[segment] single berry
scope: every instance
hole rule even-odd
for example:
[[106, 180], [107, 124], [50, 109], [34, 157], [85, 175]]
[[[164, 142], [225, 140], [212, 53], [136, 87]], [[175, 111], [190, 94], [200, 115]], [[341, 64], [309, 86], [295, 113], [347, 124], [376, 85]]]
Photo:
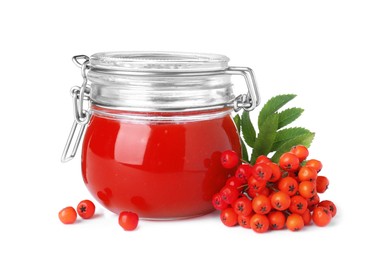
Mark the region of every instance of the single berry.
[[304, 223], [305, 226], [310, 225], [312, 217], [311, 219], [311, 213], [309, 209], [305, 209], [307, 210], [302, 214], [301, 215], [303, 219]]
[[269, 187], [266, 187], [262, 189], [257, 195], [262, 195], [269, 196], [271, 193], [271, 191]]
[[255, 162], [255, 164], [262, 163], [267, 163], [271, 162], [271, 159], [269, 158], [265, 155], [262, 155], [258, 156], [258, 157]]
[[237, 225], [238, 221], [238, 216], [235, 212], [233, 208], [229, 207], [221, 211], [220, 216], [220, 218], [223, 224], [229, 227], [231, 227]]
[[119, 225], [126, 231], [131, 231], [136, 229], [138, 225], [139, 219], [138, 215], [135, 213], [134, 212], [122, 211], [119, 215], [118, 222], [119, 220]]
[[239, 165], [235, 173], [235, 177], [239, 179], [244, 181], [244, 183], [246, 183], [248, 179], [252, 174], [253, 170], [251, 165], [247, 164], [242, 164], [240, 165]]
[[269, 213], [272, 208], [270, 198], [267, 196], [263, 195], [259, 195], [252, 199], [252, 207], [255, 213], [260, 214], [264, 214], [262, 215]]
[[298, 157], [300, 162], [303, 162], [308, 157], [309, 153], [308, 148], [302, 145], [298, 145], [293, 147], [291, 147], [293, 148], [289, 151], [294, 154]]
[[317, 171], [312, 167], [306, 165], [301, 167], [298, 173], [298, 179], [301, 181], [308, 181], [315, 182], [317, 178]]
[[272, 207], [277, 210], [282, 211], [288, 209], [291, 203], [291, 199], [289, 195], [286, 193], [282, 191], [279, 191], [272, 194], [270, 199]]
[[279, 160], [279, 166], [284, 170], [290, 172], [296, 171], [299, 168], [300, 164], [299, 158], [294, 154], [290, 152], [289, 152], [282, 154]]
[[233, 177], [229, 177], [226, 182], [226, 185], [231, 186], [235, 188], [239, 189], [239, 187], [246, 183], [242, 180], [236, 177], [237, 176], [231, 176]]
[[316, 182], [316, 188], [318, 193], [323, 193], [327, 190], [329, 185], [329, 181], [327, 177], [323, 176], [318, 176]]
[[84, 219], [88, 219], [92, 217], [94, 217], [93, 216], [95, 212], [95, 206], [93, 202], [89, 200], [82, 200], [77, 206], [77, 211], [78, 215]]
[[257, 180], [254, 176], [250, 176], [248, 180], [248, 189], [247, 191], [250, 197], [251, 196], [253, 198], [258, 194], [259, 194], [266, 188], [267, 182], [265, 181], [261, 181]]
[[307, 209], [308, 208], [308, 204], [307, 199], [299, 195], [294, 195], [296, 196], [291, 197], [291, 203], [289, 208], [290, 212], [295, 213], [302, 215]]
[[272, 162], [267, 164], [269, 166], [270, 166], [272, 170], [272, 174], [269, 180], [267, 181], [272, 182], [276, 182], [281, 178], [282, 174], [281, 170], [278, 164]]
[[220, 194], [222, 198], [222, 200], [228, 204], [230, 204], [234, 202], [238, 197], [239, 196], [239, 192], [237, 188], [236, 188], [232, 186], [226, 185], [220, 190]]
[[250, 229], [251, 228], [250, 223], [250, 219], [251, 221], [252, 214], [246, 216], [242, 215], [238, 215], [238, 224], [242, 227]]
[[316, 191], [316, 184], [310, 181], [303, 181], [299, 183], [299, 187], [298, 190], [300, 195], [305, 198], [308, 199], [312, 197], [317, 194]]
[[66, 207], [59, 211], [58, 216], [61, 222], [65, 224], [72, 224], [76, 221], [77, 217], [77, 215], [76, 211], [73, 207], [69, 206], [70, 207]]
[[271, 211], [267, 216], [269, 220], [270, 226], [270, 228], [274, 230], [278, 230], [283, 229], [285, 225], [286, 219], [285, 214], [280, 211]]
[[322, 227], [326, 226], [327, 225], [331, 222], [332, 216], [332, 215], [329, 209], [325, 207], [319, 206], [315, 208], [314, 207], [312, 214], [312, 219], [315, 225]]
[[320, 201], [320, 199], [318, 195], [319, 194], [316, 194], [310, 198], [307, 199], [308, 203], [308, 209], [311, 211], [317, 206]]
[[329, 209], [332, 215], [333, 218], [336, 215], [337, 211], [337, 209], [335, 205], [332, 201], [328, 200], [324, 200], [320, 202], [319, 201], [318, 206], [326, 207], [325, 208]]
[[278, 183], [278, 189], [286, 193], [290, 196], [295, 196], [298, 190], [298, 183], [293, 177], [287, 176], [287, 177], [280, 179]]
[[289, 230], [293, 231], [297, 231], [301, 230], [304, 226], [304, 221], [301, 215], [294, 213], [293, 213], [289, 215], [286, 220], [286, 226]]
[[251, 214], [253, 209], [252, 208], [252, 201], [248, 198], [245, 196], [243, 196], [239, 198], [233, 203], [233, 207], [235, 211], [238, 215], [242, 215], [247, 216]]
[[224, 202], [221, 195], [219, 194], [221, 193], [217, 193], [213, 195], [212, 200], [213, 207], [218, 210], [222, 210], [228, 207], [228, 203]]
[[266, 232], [269, 228], [270, 227], [270, 223], [268, 217], [265, 215], [259, 214], [255, 214], [251, 217], [250, 222], [250, 226], [254, 231], [258, 233], [262, 233]]
[[318, 173], [320, 172], [323, 166], [322, 164], [319, 160], [313, 159], [311, 159], [307, 161], [305, 165], [306, 166], [308, 166], [314, 168], [317, 172]]
[[268, 165], [265, 163], [258, 163], [260, 164], [255, 164], [253, 168], [253, 172], [252, 174], [257, 180], [262, 181], [267, 181], [271, 178], [272, 174], [272, 168]]
[[229, 169], [233, 168], [238, 165], [240, 160], [239, 157], [235, 151], [229, 150], [225, 150], [227, 151], [222, 152], [221, 157], [221, 163], [223, 167]]

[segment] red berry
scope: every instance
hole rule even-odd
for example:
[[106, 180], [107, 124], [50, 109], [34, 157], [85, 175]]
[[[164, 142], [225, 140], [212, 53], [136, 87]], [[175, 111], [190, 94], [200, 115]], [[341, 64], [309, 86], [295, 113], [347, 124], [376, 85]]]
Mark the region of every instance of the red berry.
[[270, 228], [274, 230], [278, 230], [283, 229], [285, 225], [286, 219], [285, 215], [280, 211], [272, 211], [267, 215], [270, 223]]
[[223, 224], [229, 227], [231, 227], [237, 225], [238, 221], [238, 216], [235, 212], [233, 208], [228, 207], [228, 208], [225, 209], [221, 211], [220, 216], [220, 218]]
[[290, 172], [295, 171], [299, 168], [300, 164], [299, 158], [294, 154], [290, 152], [289, 152], [282, 154], [279, 160], [279, 164], [282, 169]]
[[282, 211], [288, 209], [291, 203], [291, 199], [289, 195], [286, 193], [282, 191], [278, 191], [271, 195], [270, 201], [273, 208]]
[[304, 226], [304, 221], [301, 215], [294, 213], [290, 215], [289, 215], [286, 220], [286, 226], [289, 230], [293, 231], [297, 231], [302, 229]]
[[301, 167], [298, 173], [298, 179], [301, 181], [308, 181], [315, 182], [317, 178], [317, 171], [312, 167], [306, 165]]
[[298, 187], [299, 193], [300, 195], [305, 198], [308, 199], [316, 195], [316, 184], [310, 181], [303, 181], [299, 183], [299, 189]]
[[130, 231], [135, 230], [138, 225], [139, 219], [138, 215], [135, 213], [134, 212], [122, 211], [119, 215], [118, 222], [119, 220], [119, 225], [126, 231]]
[[302, 217], [304, 222], [304, 226], [305, 224], [306, 226], [310, 224], [311, 222], [311, 214], [309, 209], [308, 209], [302, 214], [301, 215]]
[[323, 176], [318, 176], [316, 182], [316, 188], [318, 193], [323, 193], [327, 190], [329, 185], [329, 181], [327, 177]]
[[253, 170], [252, 171], [252, 166], [248, 164], [243, 164], [239, 165], [235, 173], [235, 177], [241, 180], [244, 180], [245, 184], [246, 183], [248, 179], [252, 174]]
[[258, 194], [262, 192], [266, 187], [267, 183], [266, 181], [261, 181], [257, 180], [254, 176], [250, 176], [248, 180], [248, 189], [247, 191], [250, 197], [251, 196], [253, 198]]
[[307, 161], [305, 165], [306, 166], [314, 168], [317, 172], [318, 174], [321, 170], [322, 168], [322, 164], [319, 160], [313, 159], [311, 159]]
[[256, 159], [255, 164], [262, 163], [267, 163], [271, 162], [271, 159], [269, 158], [265, 155], [261, 155]]
[[300, 162], [302, 162], [308, 157], [309, 153], [308, 148], [302, 145], [298, 145], [293, 147], [291, 147], [293, 148], [289, 151], [294, 154], [298, 157]]
[[253, 168], [253, 172], [252, 174], [257, 180], [262, 181], [267, 181], [271, 178], [272, 174], [272, 168], [268, 165], [265, 163], [257, 163], [259, 164], [255, 164]]
[[70, 207], [66, 207], [59, 211], [58, 216], [61, 222], [65, 224], [72, 224], [76, 221], [77, 217], [77, 215], [76, 211], [73, 207], [69, 206]]
[[332, 201], [328, 200], [324, 200], [320, 202], [319, 201], [318, 206], [326, 207], [325, 208], [329, 209], [332, 215], [333, 218], [336, 215], [337, 211], [337, 209], [335, 205]]
[[332, 215], [329, 209], [326, 208], [321, 206], [317, 206], [319, 207], [314, 208], [312, 215], [312, 219], [315, 225], [322, 227], [323, 227], [329, 224], [332, 218]]
[[233, 207], [235, 211], [238, 215], [242, 215], [247, 216], [251, 214], [253, 209], [252, 208], [252, 203], [250, 199], [249, 199], [245, 196], [239, 198], [233, 203]]
[[227, 204], [224, 200], [223, 202], [222, 196], [218, 193], [217, 193], [213, 195], [212, 202], [214, 208], [218, 210], [222, 210], [228, 207], [228, 202]]
[[272, 171], [272, 174], [269, 180], [267, 181], [271, 182], [275, 182], [279, 180], [281, 178], [282, 174], [281, 170], [278, 164], [274, 163], [271, 162], [271, 163], [266, 164], [271, 167]]
[[297, 193], [298, 189], [298, 183], [293, 177], [287, 176], [287, 177], [280, 179], [280, 181], [278, 183], [278, 188], [279, 190], [284, 192], [291, 196], [293, 196]]
[[299, 195], [294, 195], [296, 196], [291, 197], [291, 203], [289, 209], [292, 213], [296, 213], [301, 215], [307, 210], [308, 206], [308, 204], [307, 199]]
[[262, 215], [269, 213], [272, 207], [271, 204], [270, 198], [264, 195], [259, 195], [252, 199], [252, 207], [255, 213], [260, 214], [264, 214]]
[[93, 216], [95, 212], [95, 206], [93, 202], [89, 200], [82, 200], [77, 206], [77, 211], [78, 215], [84, 219], [88, 219], [92, 217], [94, 217]]
[[240, 160], [239, 157], [235, 151], [229, 150], [225, 150], [227, 151], [222, 152], [221, 157], [221, 163], [223, 167], [229, 169], [233, 168], [238, 165]]
[[307, 199], [308, 203], [308, 209], [311, 211], [317, 206], [320, 201], [320, 199], [318, 195], [319, 194], [316, 194], [312, 197]]
[[243, 180], [236, 178], [238, 177], [233, 176], [229, 178], [228, 178], [226, 182], [226, 185], [231, 186], [238, 189], [241, 186], [245, 183], [247, 182], [243, 182]]
[[270, 188], [266, 187], [264, 188], [258, 193], [256, 194], [259, 195], [263, 195], [268, 196], [272, 193], [271, 192]]
[[221, 196], [223, 201], [229, 204], [233, 203], [238, 197], [239, 196], [239, 192], [237, 188], [236, 188], [232, 186], [226, 185], [220, 190], [220, 194]]
[[251, 214], [246, 216], [242, 215], [238, 215], [238, 224], [242, 227], [250, 229], [251, 228], [250, 226], [250, 222], [252, 215], [253, 214]]
[[251, 217], [250, 221], [250, 225], [253, 230], [258, 233], [262, 233], [266, 232], [269, 228], [270, 224], [268, 217], [265, 215], [259, 214], [255, 214]]

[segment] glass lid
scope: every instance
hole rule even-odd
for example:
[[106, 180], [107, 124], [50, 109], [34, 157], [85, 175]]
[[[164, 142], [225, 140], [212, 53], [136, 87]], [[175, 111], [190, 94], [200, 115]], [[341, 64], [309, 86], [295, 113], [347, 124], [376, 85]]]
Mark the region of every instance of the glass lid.
[[105, 70], [141, 72], [197, 72], [218, 71], [227, 69], [228, 67], [229, 58], [223, 55], [215, 54], [194, 53], [180, 52], [148, 52], [104, 52], [93, 54], [90, 58], [90, 67], [97, 70]]

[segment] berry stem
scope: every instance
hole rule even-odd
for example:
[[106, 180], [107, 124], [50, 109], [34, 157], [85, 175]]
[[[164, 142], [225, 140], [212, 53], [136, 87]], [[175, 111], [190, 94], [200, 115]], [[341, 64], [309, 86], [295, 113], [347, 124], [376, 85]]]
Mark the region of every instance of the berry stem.
[[240, 161], [244, 164], [250, 165], [251, 167], [251, 164], [247, 161], [241, 158]]
[[269, 182], [267, 182], [267, 187], [272, 190], [276, 192], [281, 191], [275, 187], [273, 183]]
[[241, 190], [242, 189], [244, 188], [245, 191], [248, 187], [248, 184], [244, 184], [242, 185], [237, 187], [237, 189]]
[[281, 178], [284, 178], [288, 176], [288, 172], [287, 171], [283, 171], [282, 174]]

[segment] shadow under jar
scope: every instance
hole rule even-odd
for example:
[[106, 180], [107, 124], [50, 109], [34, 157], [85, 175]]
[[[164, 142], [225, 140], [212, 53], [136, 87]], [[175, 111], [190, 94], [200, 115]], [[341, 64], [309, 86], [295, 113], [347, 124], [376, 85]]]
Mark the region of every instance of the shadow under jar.
[[[63, 154], [62, 161], [67, 161], [74, 157], [84, 131], [85, 135], [82, 145], [82, 176], [88, 190], [107, 209], [118, 214], [122, 211], [135, 211], [141, 218], [152, 219], [173, 219], [193, 217], [205, 214], [214, 210], [211, 201], [213, 194], [219, 191], [233, 171], [222, 167], [220, 161], [221, 152], [232, 149], [241, 155], [241, 146], [236, 128], [231, 116], [233, 110], [237, 111], [241, 109], [252, 110], [259, 104], [259, 97], [252, 72], [249, 68], [229, 67], [227, 56], [211, 54], [153, 52], [108, 52], [95, 54], [91, 56], [75, 56], [73, 61], [81, 67], [84, 81], [81, 87], [74, 87], [71, 92], [74, 102], [75, 120]], [[249, 92], [237, 97], [233, 94], [231, 79], [231, 75], [241, 75], [245, 78]], [[89, 109], [85, 109], [83, 104], [86, 99], [90, 101]], [[68, 155], [71, 146], [73, 151]]]

